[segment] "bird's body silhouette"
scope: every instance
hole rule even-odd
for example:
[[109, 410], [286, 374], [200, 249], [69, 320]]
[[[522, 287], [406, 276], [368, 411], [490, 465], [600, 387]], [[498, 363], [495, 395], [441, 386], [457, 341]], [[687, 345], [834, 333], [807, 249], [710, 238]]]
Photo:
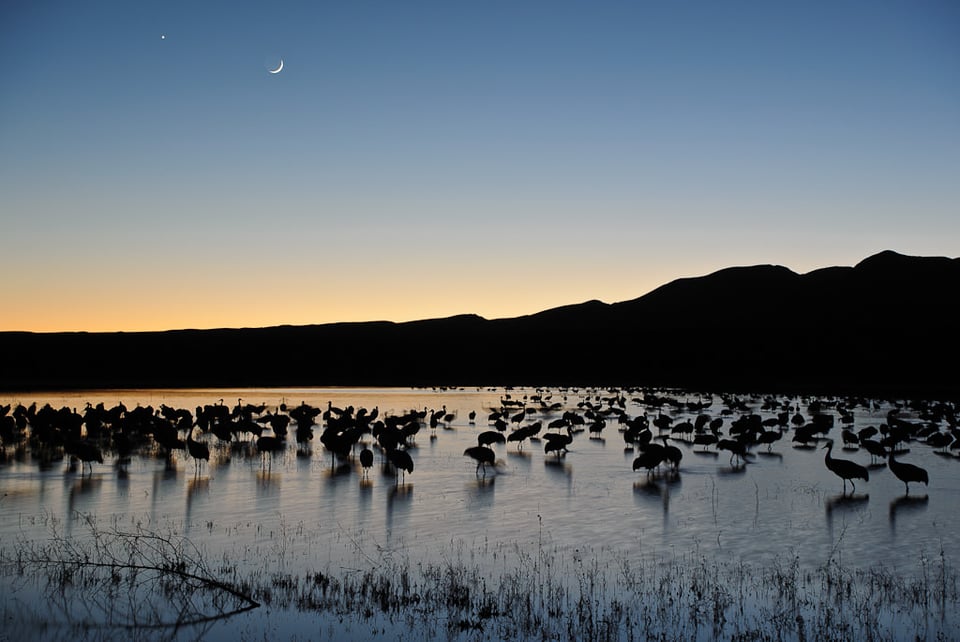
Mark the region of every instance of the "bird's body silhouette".
[[495, 465], [495, 454], [493, 450], [485, 446], [480, 445], [468, 448], [464, 451], [464, 455], [468, 456], [477, 461], [477, 475], [482, 469], [484, 477], [486, 474], [486, 465]]
[[929, 485], [929, 478], [926, 470], [918, 466], [909, 463], [897, 461], [891, 451], [888, 456], [888, 465], [892, 473], [900, 480], [904, 482], [907, 496], [909, 493], [909, 482], [921, 482], [925, 485]]
[[762, 444], [766, 444], [768, 447], [768, 452], [772, 452], [772, 447], [775, 442], [782, 438], [783, 433], [778, 430], [764, 430], [757, 438], [757, 443]]
[[209, 461], [209, 448], [207, 444], [193, 439], [193, 433], [191, 432], [188, 436], [186, 444], [188, 452], [195, 462], [196, 469], [198, 474], [203, 461]]
[[704, 450], [708, 449], [710, 446], [718, 443], [719, 439], [717, 435], [709, 432], [705, 432], [695, 436], [693, 442], [695, 446], [703, 446]]
[[372, 466], [374, 461], [374, 457], [373, 453], [370, 449], [365, 447], [360, 453], [359, 457], [360, 461], [363, 471], [363, 475], [366, 476], [369, 470]]
[[92, 476], [92, 462], [103, 463], [102, 453], [99, 447], [93, 442], [87, 440], [83, 440], [76, 444], [73, 454], [81, 461], [81, 474], [83, 474], [83, 468], [88, 465]]
[[[652, 474], [653, 470], [657, 468], [663, 460], [665, 453], [660, 446], [655, 448], [649, 448], [638, 456], [634, 461], [632, 465], [634, 472], [644, 467], [647, 471], [648, 477]], [[658, 446], [655, 444], [650, 444], [650, 446]]]
[[478, 446], [488, 446], [494, 443], [506, 443], [506, 437], [501, 433], [495, 430], [490, 431], [484, 431], [478, 435]]
[[412, 473], [414, 469], [414, 464], [412, 458], [409, 453], [403, 450], [396, 449], [388, 452], [387, 457], [390, 462], [394, 467], [397, 473], [397, 483], [399, 483], [402, 474], [404, 479], [406, 473]]
[[878, 458], [881, 460], [887, 456], [886, 448], [879, 442], [872, 439], [866, 438], [861, 440], [860, 441], [860, 445], [871, 454], [871, 462]]
[[668, 437], [664, 435], [660, 437], [663, 441], [663, 448], [664, 460], [670, 462], [674, 470], [678, 470], [680, 462], [682, 458], [682, 452], [678, 447], [667, 444]]
[[516, 441], [518, 444], [518, 449], [522, 448], [522, 443], [523, 441], [536, 435], [540, 432], [542, 426], [541, 422], [535, 422], [535, 423], [519, 427], [507, 436], [507, 441]]
[[275, 436], [264, 435], [257, 438], [255, 443], [257, 451], [261, 454], [261, 466], [268, 465], [272, 467], [272, 454], [282, 452], [285, 448], [285, 442]]
[[733, 465], [734, 458], [738, 458], [741, 464], [744, 464], [746, 460], [746, 447], [745, 443], [737, 439], [720, 439], [717, 443], [717, 450], [727, 450], [731, 452], [730, 463]]
[[827, 450], [824, 460], [828, 469], [843, 480], [844, 487], [844, 494], [846, 493], [845, 486], [847, 480], [851, 481], [852, 492], [855, 492], [855, 488], [854, 479], [861, 479], [865, 481], [869, 481], [869, 472], [865, 467], [852, 461], [843, 459], [837, 459], [832, 457], [833, 439], [827, 441], [825, 448]]
[[572, 443], [573, 435], [568, 425], [566, 433], [545, 433], [543, 436], [546, 441], [544, 451], [548, 454], [552, 452], [556, 453], [557, 457], [568, 451], [568, 446]]

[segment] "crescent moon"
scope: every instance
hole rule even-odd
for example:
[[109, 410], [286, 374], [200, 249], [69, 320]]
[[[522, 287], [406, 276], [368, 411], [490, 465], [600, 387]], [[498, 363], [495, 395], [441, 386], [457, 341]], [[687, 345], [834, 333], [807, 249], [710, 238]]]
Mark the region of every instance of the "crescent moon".
[[267, 70], [272, 74], [276, 74], [281, 72], [283, 68], [284, 64], [283, 59], [281, 59], [279, 65], [276, 69], [271, 70]]

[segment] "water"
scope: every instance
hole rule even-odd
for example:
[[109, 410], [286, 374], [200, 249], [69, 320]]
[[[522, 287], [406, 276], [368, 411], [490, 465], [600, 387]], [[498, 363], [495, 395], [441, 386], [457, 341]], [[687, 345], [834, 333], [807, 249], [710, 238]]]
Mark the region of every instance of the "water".
[[[167, 406], [190, 409], [210, 403], [252, 403], [377, 408], [382, 415], [444, 408], [456, 417], [433, 432], [424, 425], [410, 451], [416, 468], [400, 482], [379, 460], [365, 479], [357, 463], [336, 467], [316, 436], [309, 455], [299, 454], [292, 436], [285, 452], [268, 459], [231, 450], [207, 434], [212, 459], [198, 472], [186, 452], [174, 451], [171, 467], [157, 457], [133, 457], [125, 475], [119, 475], [109, 454], [85, 476], [62, 460], [43, 470], [29, 456], [15, 457], [11, 447], [0, 469], [0, 547], [7, 551], [50, 537], [51, 532], [82, 537], [91, 518], [100, 526], [159, 528], [191, 539], [208, 559], [227, 554], [242, 567], [253, 569], [264, 559], [287, 570], [353, 568], [394, 553], [414, 562], [481, 548], [526, 551], [545, 547], [573, 555], [578, 550], [605, 551], [635, 559], [664, 559], [684, 555], [762, 566], [793, 558], [805, 569], [838, 561], [851, 570], [881, 565], [905, 576], [923, 573], [925, 561], [941, 554], [952, 560], [959, 559], [960, 462], [915, 439], [898, 459], [923, 466], [929, 472], [930, 486], [911, 485], [910, 497], [885, 465], [870, 466], [870, 481], [857, 481], [856, 493], [843, 495], [841, 480], [825, 468], [823, 448], [800, 448], [791, 442], [793, 428], [767, 452], [767, 446], [756, 447], [746, 466], [731, 465], [729, 452], [698, 452], [689, 444], [674, 442], [684, 454], [677, 474], [651, 477], [631, 469], [636, 452], [628, 449], [613, 417], [597, 439], [579, 432], [563, 459], [544, 454], [544, 440], [494, 445], [499, 465], [485, 477], [476, 474], [476, 463], [462, 454], [489, 427], [486, 416], [506, 395], [519, 402], [538, 394], [582, 414], [584, 400], [599, 405], [612, 394], [604, 390], [462, 389], [311, 389], [253, 390], [145, 390], [56, 393], [0, 396], [0, 404], [37, 402], [83, 410], [86, 403]], [[706, 410], [662, 408], [678, 422], [702, 413], [725, 418], [724, 432], [745, 409], [769, 419], [783, 408], [763, 410], [763, 397], [737, 396], [746, 405], [725, 416], [722, 396], [659, 392], [681, 402], [713, 401]], [[901, 406], [900, 419], [920, 422], [918, 413], [898, 401], [872, 400], [853, 408], [853, 431], [885, 422], [892, 407]], [[822, 412], [836, 417], [834, 456], [870, 465], [867, 452], [841, 450], [839, 411], [830, 402]], [[645, 413], [652, 419], [662, 409], [641, 403], [642, 392], [622, 391], [631, 418]], [[808, 399], [780, 399], [795, 409], [808, 416]], [[554, 420], [563, 410], [536, 413], [524, 422]]]

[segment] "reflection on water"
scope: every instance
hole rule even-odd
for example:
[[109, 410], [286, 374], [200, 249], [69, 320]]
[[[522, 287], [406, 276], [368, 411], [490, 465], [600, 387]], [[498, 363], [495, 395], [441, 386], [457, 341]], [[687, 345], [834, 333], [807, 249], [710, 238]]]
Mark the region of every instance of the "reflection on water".
[[[825, 468], [819, 436], [805, 447], [792, 442], [789, 433], [768, 453], [766, 445], [755, 448], [744, 462], [687, 440], [667, 440], [682, 451], [679, 472], [632, 470], [639, 449], [623, 445], [616, 416], [611, 415], [602, 434], [576, 433], [568, 452], [559, 457], [544, 452], [545, 439], [492, 444], [498, 465], [485, 476], [476, 474], [476, 462], [463, 454], [481, 432], [496, 428], [486, 417], [499, 407], [504, 390], [299, 389], [282, 391], [113, 391], [102, 393], [64, 393], [48, 398], [53, 406], [83, 407], [85, 401], [190, 408], [238, 397], [275, 413], [282, 397], [319, 407], [379, 408], [379, 420], [402, 416], [413, 408], [426, 413], [416, 442], [408, 450], [415, 472], [397, 475], [369, 431], [364, 432], [354, 455], [340, 459], [321, 445], [322, 418], [318, 415], [315, 441], [297, 444], [293, 425], [282, 452], [258, 453], [252, 432], [238, 432], [225, 441], [209, 433], [194, 432], [210, 446], [210, 460], [199, 467], [183, 449], [156, 457], [151, 441], [122, 461], [112, 452], [84, 474], [56, 449], [24, 450], [0, 464], [1, 507], [6, 515], [42, 516], [48, 511], [70, 523], [75, 514], [172, 523], [212, 552], [241, 544], [256, 547], [258, 532], [279, 532], [282, 521], [310, 523], [313, 542], [297, 553], [318, 565], [337, 561], [338, 550], [330, 544], [345, 532], [406, 548], [414, 558], [452, 540], [480, 538], [526, 546], [541, 533], [558, 547], [596, 541], [627, 554], [653, 555], [693, 547], [696, 542], [722, 542], [723, 557], [761, 563], [793, 549], [807, 566], [823, 563], [837, 545], [844, 547], [844, 562], [867, 565], [881, 559], [894, 566], [914, 569], [916, 550], [939, 547], [942, 535], [960, 530], [960, 462], [950, 455], [932, 456], [933, 448], [916, 438], [910, 442], [911, 459], [929, 470], [931, 484], [923, 496], [903, 496], [904, 485], [864, 450], [848, 449], [844, 457], [870, 467], [870, 481], [857, 483], [857, 493], [840, 494], [842, 481]], [[684, 404], [697, 398], [676, 393], [677, 404], [648, 405], [641, 394], [626, 395], [623, 410], [631, 417], [673, 415], [674, 426], [707, 413], [718, 419], [725, 406], [717, 395], [712, 408], [690, 409]], [[540, 421], [546, 426], [568, 411], [585, 415], [584, 401], [602, 407], [601, 393], [567, 390], [562, 409], [544, 409], [532, 400], [535, 389], [510, 391], [513, 400], [535, 410], [509, 426]], [[855, 409], [853, 431], [886, 422], [893, 405], [886, 401]], [[763, 399], [743, 397], [722, 422], [725, 437], [738, 414], [757, 413], [764, 419], [776, 417], [778, 409], [762, 410]], [[42, 525], [22, 531], [22, 519], [0, 521], [0, 542], [48, 535]], [[429, 431], [430, 410], [444, 407], [453, 418]], [[365, 474], [357, 459], [364, 444], [374, 452], [374, 466]], [[811, 400], [790, 399], [790, 414], [806, 413]], [[960, 542], [943, 537], [948, 555], [960, 556]], [[900, 417], [915, 420], [917, 414], [901, 404]], [[520, 406], [509, 408], [508, 417], [519, 414]], [[838, 426], [827, 435], [839, 439]]]
[[783, 454], [779, 452], [775, 451], [766, 451], [762, 450], [755, 453], [758, 459], [762, 459], [771, 460], [779, 463], [783, 461]]
[[915, 520], [919, 518], [928, 507], [929, 499], [929, 495], [917, 496], [904, 495], [891, 501], [889, 507], [889, 521], [892, 535], [895, 535], [896, 526], [898, 518]]
[[834, 520], [839, 517], [845, 527], [849, 523], [851, 519], [863, 519], [863, 512], [867, 507], [869, 500], [869, 494], [841, 494], [829, 497], [825, 502], [826, 512], [826, 519], [828, 530], [832, 538], [834, 535]]

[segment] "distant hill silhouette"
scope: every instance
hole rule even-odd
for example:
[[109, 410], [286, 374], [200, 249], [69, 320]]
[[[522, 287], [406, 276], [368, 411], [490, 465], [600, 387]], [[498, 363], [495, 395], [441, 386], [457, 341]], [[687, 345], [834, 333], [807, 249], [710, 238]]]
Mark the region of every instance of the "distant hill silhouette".
[[702, 277], [675, 280], [637, 299], [613, 304], [591, 301], [516, 318], [489, 320], [473, 315], [401, 323], [381, 322], [134, 333], [0, 333], [0, 390], [151, 387], [362, 385], [632, 385], [771, 392], [861, 393], [960, 398], [958, 295], [960, 291], [960, 260], [940, 257], [909, 257], [887, 250], [850, 267], [830, 267], [799, 275], [782, 266], [731, 267]]

